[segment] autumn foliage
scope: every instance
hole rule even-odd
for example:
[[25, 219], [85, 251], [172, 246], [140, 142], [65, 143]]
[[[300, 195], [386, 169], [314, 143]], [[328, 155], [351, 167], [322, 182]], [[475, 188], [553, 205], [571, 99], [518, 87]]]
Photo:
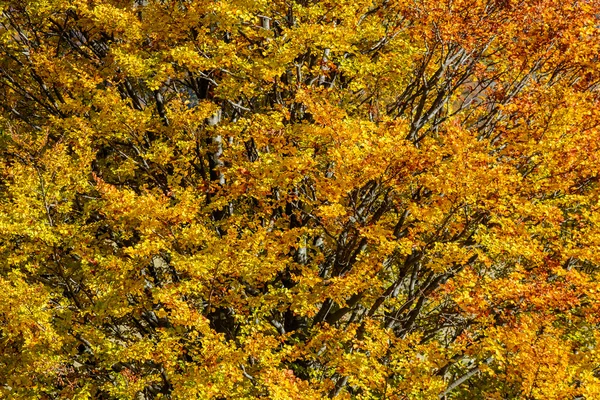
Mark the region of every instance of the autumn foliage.
[[482, 399], [600, 399], [600, 0], [0, 0], [0, 397], [10, 399]]

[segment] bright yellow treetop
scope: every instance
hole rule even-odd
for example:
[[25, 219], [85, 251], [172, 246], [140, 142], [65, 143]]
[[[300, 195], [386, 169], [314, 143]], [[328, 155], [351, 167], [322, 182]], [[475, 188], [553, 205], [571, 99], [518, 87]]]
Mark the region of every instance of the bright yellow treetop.
[[0, 399], [365, 399], [430, 400], [471, 399], [600, 399], [600, 0], [0, 0]]

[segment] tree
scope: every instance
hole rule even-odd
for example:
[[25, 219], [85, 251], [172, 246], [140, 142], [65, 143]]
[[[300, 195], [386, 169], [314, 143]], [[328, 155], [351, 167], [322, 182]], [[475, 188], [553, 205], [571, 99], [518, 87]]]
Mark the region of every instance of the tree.
[[156, 399], [322, 399], [599, 399], [600, 282], [600, 86], [599, 0], [414, 0], [226, 0], [1, 0], [0, 29], [0, 378], [2, 395], [15, 399]]

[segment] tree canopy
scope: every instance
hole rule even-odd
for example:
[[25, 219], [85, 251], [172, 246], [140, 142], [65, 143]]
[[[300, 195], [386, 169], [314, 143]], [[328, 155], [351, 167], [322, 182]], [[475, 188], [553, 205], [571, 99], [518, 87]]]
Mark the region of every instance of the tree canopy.
[[598, 0], [0, 0], [0, 396], [13, 399], [435, 399], [600, 399], [600, 29]]

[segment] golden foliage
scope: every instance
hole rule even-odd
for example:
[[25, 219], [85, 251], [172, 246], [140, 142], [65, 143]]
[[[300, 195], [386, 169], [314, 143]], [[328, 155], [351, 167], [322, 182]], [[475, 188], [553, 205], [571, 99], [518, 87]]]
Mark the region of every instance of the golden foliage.
[[600, 1], [548, 0], [410, 0], [273, 0], [0, 0], [0, 394], [10, 399], [252, 399], [600, 399], [600, 284], [600, 61]]

